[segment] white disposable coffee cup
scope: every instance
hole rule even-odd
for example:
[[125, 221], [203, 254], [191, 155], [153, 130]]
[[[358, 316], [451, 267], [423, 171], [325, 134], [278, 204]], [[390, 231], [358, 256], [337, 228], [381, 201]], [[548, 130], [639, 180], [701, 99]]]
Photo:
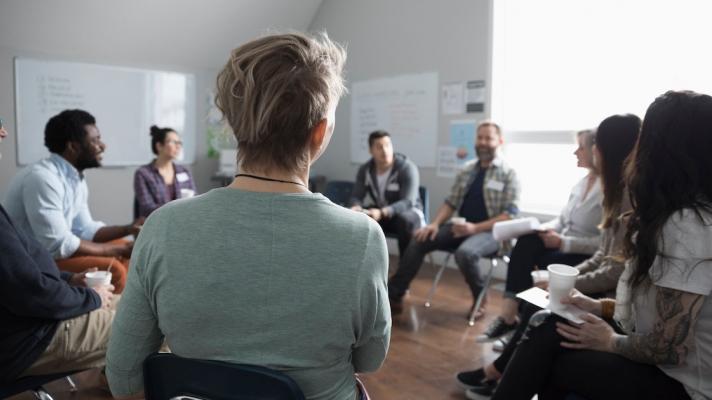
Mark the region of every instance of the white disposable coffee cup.
[[88, 287], [96, 287], [110, 285], [111, 283], [112, 276], [111, 272], [105, 271], [92, 271], [94, 272], [89, 272], [85, 274], [86, 279], [86, 283]]
[[559, 300], [569, 295], [575, 284], [577, 275], [579, 274], [579, 270], [571, 266], [560, 264], [552, 264], [547, 267], [549, 274], [549, 282], [548, 286], [549, 296], [549, 307], [552, 309], [560, 309], [564, 307]]
[[535, 270], [531, 272], [532, 280], [535, 285], [542, 282], [548, 282], [549, 280], [549, 272], [546, 270]]
[[465, 224], [467, 222], [465, 218], [463, 217], [455, 217], [451, 218], [451, 223], [457, 225]]

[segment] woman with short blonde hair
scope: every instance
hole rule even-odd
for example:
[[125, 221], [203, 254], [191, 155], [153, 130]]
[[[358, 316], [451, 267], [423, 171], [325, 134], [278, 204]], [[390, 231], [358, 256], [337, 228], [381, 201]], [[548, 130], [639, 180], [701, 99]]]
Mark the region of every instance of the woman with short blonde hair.
[[181, 356], [260, 365], [284, 371], [296, 381], [308, 399], [359, 399], [366, 395], [353, 374], [378, 369], [386, 356], [391, 325], [386, 286], [388, 262], [385, 239], [379, 225], [363, 214], [337, 206], [319, 194], [308, 192], [309, 167], [325, 150], [333, 132], [335, 107], [345, 90], [342, 75], [346, 51], [325, 35], [311, 36], [295, 33], [269, 36], [247, 43], [234, 50], [217, 80], [217, 103], [238, 141], [238, 174], [231, 185], [185, 201], [169, 203], [154, 212], [146, 223], [134, 249], [131, 272], [117, 317], [107, 360], [107, 374], [114, 396], [134, 396], [142, 390], [141, 360], [159, 348], [164, 336], [172, 351]]
[[271, 36], [253, 41], [234, 50], [228, 63], [220, 73], [217, 80], [218, 88], [216, 103], [233, 131], [238, 143], [238, 159], [240, 167], [253, 172], [290, 171], [303, 170], [309, 167], [310, 156], [319, 156], [328, 143], [331, 131], [316, 154], [310, 154], [309, 150], [311, 132], [327, 119], [332, 125], [323, 128], [333, 129], [333, 112], [339, 99], [346, 90], [341, 73], [346, 56], [345, 50], [325, 37], [321, 41], [297, 34]]

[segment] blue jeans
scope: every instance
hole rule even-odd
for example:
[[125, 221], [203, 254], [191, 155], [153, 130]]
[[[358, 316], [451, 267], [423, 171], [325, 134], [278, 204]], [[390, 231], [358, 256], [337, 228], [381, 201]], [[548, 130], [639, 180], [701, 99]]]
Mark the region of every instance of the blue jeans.
[[488, 256], [497, 252], [500, 244], [495, 240], [490, 232], [483, 232], [467, 237], [455, 238], [452, 233], [452, 224], [449, 223], [441, 226], [434, 240], [427, 240], [423, 242], [411, 241], [404, 254], [400, 257], [398, 271], [390, 278], [388, 286], [390, 298], [397, 301], [401, 299], [419, 270], [426, 255], [430, 252], [436, 250], [441, 250], [454, 252], [454, 258], [468, 285], [475, 299], [483, 288], [483, 283], [478, 266], [479, 259], [484, 256]]

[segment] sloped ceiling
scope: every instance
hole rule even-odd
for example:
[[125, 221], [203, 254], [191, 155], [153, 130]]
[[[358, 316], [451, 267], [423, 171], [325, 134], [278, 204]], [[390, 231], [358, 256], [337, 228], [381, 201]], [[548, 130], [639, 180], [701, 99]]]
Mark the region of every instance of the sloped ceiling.
[[122, 63], [126, 60], [150, 64], [175, 65], [197, 68], [218, 68], [224, 63], [230, 50], [245, 41], [270, 31], [307, 30], [323, 0], [60, 0], [0, 0], [0, 46], [31, 52], [55, 54], [82, 59], [87, 53], [102, 60]]

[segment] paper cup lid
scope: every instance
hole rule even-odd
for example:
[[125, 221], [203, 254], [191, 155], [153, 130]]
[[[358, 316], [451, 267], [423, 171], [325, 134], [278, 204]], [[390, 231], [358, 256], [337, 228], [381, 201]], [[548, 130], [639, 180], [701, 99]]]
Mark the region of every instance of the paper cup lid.
[[576, 276], [580, 273], [578, 269], [567, 265], [561, 264], [551, 264], [546, 268], [549, 272], [554, 274], [566, 276]]

